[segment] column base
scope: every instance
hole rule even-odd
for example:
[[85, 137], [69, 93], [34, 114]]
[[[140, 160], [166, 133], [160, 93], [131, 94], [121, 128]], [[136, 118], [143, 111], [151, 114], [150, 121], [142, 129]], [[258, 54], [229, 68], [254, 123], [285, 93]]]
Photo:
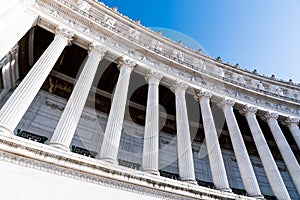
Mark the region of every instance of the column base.
[[265, 200], [264, 196], [262, 195], [249, 195], [249, 197], [251, 197], [255, 198], [259, 200]]
[[69, 151], [70, 151], [69, 147], [66, 146], [62, 144], [58, 143], [51, 143], [51, 141], [48, 145], [62, 150]]
[[143, 171], [151, 174], [160, 176], [160, 172], [158, 170], [152, 169], [143, 169]]
[[216, 188], [216, 189], [221, 191], [224, 192], [232, 193], [232, 192], [231, 188]]
[[186, 179], [188, 180], [180, 180], [183, 182], [195, 185], [199, 185], [198, 184], [196, 180], [192, 180]]
[[12, 130], [11, 132], [11, 130], [7, 128], [2, 125], [0, 125], [0, 135], [7, 136], [13, 136], [14, 134]]
[[118, 164], [118, 161], [112, 158], [108, 157], [100, 157], [99, 160], [107, 162], [113, 164]]

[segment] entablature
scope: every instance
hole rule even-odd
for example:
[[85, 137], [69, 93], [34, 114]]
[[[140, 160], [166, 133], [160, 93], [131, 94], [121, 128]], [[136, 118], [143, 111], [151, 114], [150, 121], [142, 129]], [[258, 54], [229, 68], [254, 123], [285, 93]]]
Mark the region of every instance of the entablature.
[[137, 65], [135, 71], [145, 75], [147, 71], [154, 69], [163, 73], [164, 77], [161, 82], [168, 85], [177, 80], [188, 82], [190, 87], [188, 92], [193, 94], [195, 89], [205, 88], [210, 90], [216, 98], [212, 98], [217, 100], [225, 96], [232, 97], [245, 104], [254, 104], [259, 106], [263, 110], [274, 110], [285, 115], [299, 116], [300, 112], [300, 88], [295, 85], [288, 84], [273, 80], [250, 73], [224, 63], [220, 59], [216, 60], [187, 48], [181, 44], [177, 44], [166, 38], [121, 15], [114, 9], [110, 9], [103, 4], [92, 0], [81, 1], [67, 0], [36, 0], [36, 3], [32, 5], [40, 14], [38, 25], [52, 32], [59, 26], [63, 26], [75, 32], [73, 43], [87, 49], [89, 44], [94, 42], [99, 43], [107, 49], [107, 55], [105, 56], [113, 61], [125, 55], [136, 61]]

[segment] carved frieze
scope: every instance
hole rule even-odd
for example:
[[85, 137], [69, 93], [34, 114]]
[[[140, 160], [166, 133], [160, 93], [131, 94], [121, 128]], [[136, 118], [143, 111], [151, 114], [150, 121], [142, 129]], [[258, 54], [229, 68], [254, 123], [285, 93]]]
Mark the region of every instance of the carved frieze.
[[114, 27], [117, 21], [117, 20], [112, 17], [108, 15], [105, 15], [104, 20], [104, 22], [108, 25], [112, 27]]
[[140, 32], [135, 29], [131, 28], [129, 30], [129, 36], [134, 39], [138, 39], [140, 35]]
[[152, 45], [151, 45], [155, 50], [162, 51], [162, 43], [154, 39], [153, 41], [152, 39]]
[[78, 0], [77, 5], [79, 10], [83, 12], [89, 13], [90, 10], [92, 6], [90, 4], [83, 0]]
[[179, 60], [180, 61], [184, 61], [184, 56], [183, 52], [176, 50], [173, 51], [173, 56]]
[[262, 83], [259, 81], [255, 79], [252, 79], [250, 83], [250, 87], [251, 87], [255, 89], [261, 90], [265, 90], [265, 89]]
[[232, 80], [242, 84], [245, 84], [245, 81], [243, 76], [239, 74], [233, 74], [232, 76]]

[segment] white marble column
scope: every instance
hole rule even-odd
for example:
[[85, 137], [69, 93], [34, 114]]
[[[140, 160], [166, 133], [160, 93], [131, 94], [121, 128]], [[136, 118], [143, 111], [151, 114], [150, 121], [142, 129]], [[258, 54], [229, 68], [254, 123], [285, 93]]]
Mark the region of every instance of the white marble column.
[[43, 84], [64, 49], [70, 42], [71, 38], [74, 35], [66, 29], [57, 29], [55, 38], [50, 45], [34, 65], [23, 80], [0, 110], [0, 133], [5, 134], [13, 134], [13, 132], [16, 127], [28, 108]]
[[159, 174], [158, 167], [158, 162], [159, 140], [159, 82], [162, 77], [161, 73], [150, 71], [145, 78], [149, 85], [148, 88], [148, 93], [146, 113], [145, 131], [144, 135], [143, 158], [142, 165], [143, 171], [144, 171], [158, 175]]
[[124, 58], [120, 60], [118, 67], [120, 68], [120, 72], [115, 91], [113, 97], [110, 111], [106, 128], [100, 153], [99, 159], [112, 163], [117, 163], [117, 156], [119, 148], [120, 141], [123, 123], [126, 103], [129, 83], [131, 73], [136, 63], [129, 59], [124, 59]]
[[242, 112], [244, 113], [250, 128], [253, 138], [265, 171], [269, 182], [273, 192], [276, 197], [280, 200], [290, 200], [290, 197], [287, 190], [274, 159], [271, 152], [265, 139], [262, 131], [256, 118], [256, 114], [257, 108], [252, 106], [246, 106], [243, 110]]
[[299, 124], [299, 119], [297, 118], [293, 118], [289, 117], [286, 121], [286, 123], [298, 147], [300, 150], [300, 132], [298, 124]]
[[250, 159], [241, 133], [235, 116], [233, 111], [233, 107], [235, 103], [234, 99], [229, 99], [225, 98], [221, 103], [222, 108], [225, 116], [228, 129], [231, 140], [239, 169], [239, 170], [241, 174], [242, 181], [246, 191], [249, 196], [263, 199], [255, 174], [253, 169], [252, 164]]
[[93, 80], [99, 65], [99, 63], [102, 59], [105, 53], [105, 49], [100, 46], [91, 45], [90, 48], [88, 58], [80, 75], [76, 83], [72, 93], [62, 114], [51, 139], [49, 145], [65, 150], [68, 150], [72, 140], [85, 104], [87, 98], [92, 85]]
[[196, 94], [195, 98], [199, 101], [201, 109], [201, 114], [202, 116], [206, 143], [208, 154], [210, 166], [211, 169], [213, 182], [216, 188], [222, 191], [231, 192], [228, 181], [222, 154], [218, 139], [218, 137], [212, 113], [210, 106], [210, 99], [213, 95], [208, 91], [203, 90], [196, 92]]
[[191, 183], [196, 184], [193, 158], [191, 142], [188, 116], [187, 109], [186, 105], [185, 92], [188, 87], [188, 84], [183, 82], [176, 82], [171, 89], [175, 92], [176, 106], [176, 117], [177, 137], [178, 159], [179, 170], [179, 174], [181, 178], [181, 180], [187, 182]]
[[288, 143], [279, 125], [277, 120], [279, 116], [277, 113], [267, 112], [268, 113], [264, 116], [267, 121], [278, 148], [284, 161], [289, 173], [298, 192], [300, 195], [300, 167], [298, 162], [296, 158], [293, 153], [293, 152]]

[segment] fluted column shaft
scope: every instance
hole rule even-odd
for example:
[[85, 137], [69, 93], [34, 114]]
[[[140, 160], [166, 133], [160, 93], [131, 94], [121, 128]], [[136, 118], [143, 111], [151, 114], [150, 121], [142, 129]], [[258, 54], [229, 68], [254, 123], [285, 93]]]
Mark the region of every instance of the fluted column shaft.
[[278, 114], [276, 113], [272, 113], [268, 112], [265, 116], [266, 119], [276, 143], [278, 147], [286, 166], [296, 188], [299, 194], [300, 194], [300, 167], [298, 162], [296, 158], [293, 153], [293, 152], [288, 143], [279, 125], [277, 120], [278, 118]]
[[87, 98], [92, 85], [93, 80], [97, 70], [99, 63], [102, 59], [104, 55], [105, 51], [104, 49], [98, 46], [90, 46], [90, 50], [88, 58], [80, 75], [76, 83], [72, 93], [62, 114], [51, 139], [49, 145], [57, 147], [65, 150], [69, 150], [70, 145], [82, 113]]
[[142, 167], [144, 171], [155, 174], [159, 174], [158, 167], [158, 162], [159, 140], [159, 87], [159, 82], [162, 77], [160, 73], [155, 72], [151, 72], [145, 77], [149, 84], [148, 91], [146, 114], [145, 130], [144, 137], [143, 156]]
[[223, 191], [231, 191], [228, 181], [222, 154], [218, 139], [218, 137], [211, 109], [209, 103], [210, 99], [212, 96], [210, 92], [204, 90], [202, 91], [197, 92], [196, 97], [200, 104], [203, 122], [205, 137], [209, 160], [212, 176], [213, 181], [216, 188]]
[[255, 107], [250, 107], [246, 106], [243, 110], [248, 123], [255, 143], [264, 168], [273, 192], [276, 197], [280, 200], [288, 200], [291, 198], [290, 197], [284, 183], [274, 159], [273, 160], [272, 154], [265, 139], [257, 120], [255, 114], [257, 110]]
[[233, 105], [235, 104], [234, 100], [230, 99], [224, 99], [221, 103], [226, 120], [226, 121], [230, 136], [237, 162], [244, 186], [249, 196], [257, 197], [262, 199], [262, 195], [255, 175], [246, 147], [235, 116], [233, 110]]
[[189, 125], [188, 115], [186, 105], [185, 92], [188, 87], [188, 84], [181, 82], [177, 82], [172, 86], [172, 90], [173, 90], [175, 94], [176, 104], [176, 115], [177, 137], [178, 159], [179, 170], [179, 174], [181, 178], [182, 181], [184, 181], [192, 183], [196, 183], [195, 178], [194, 166], [192, 150], [190, 134]]
[[25, 113], [51, 71], [57, 60], [66, 46], [68, 45], [73, 34], [64, 29], [57, 29], [56, 35], [54, 39], [50, 45], [45, 51], [25, 77], [23, 80], [0, 110], [0, 132], [5, 134], [9, 133], [13, 134], [14, 130]]
[[300, 130], [298, 125], [299, 123], [299, 119], [293, 118], [288, 118], [286, 121], [287, 124], [289, 129], [292, 134], [295, 141], [299, 149], [300, 149]]
[[120, 72], [112, 102], [110, 111], [106, 128], [100, 153], [100, 159], [109, 162], [113, 163], [117, 163], [117, 157], [120, 141], [123, 123], [126, 103], [129, 83], [131, 73], [135, 65], [133, 61], [126, 59], [122, 59], [119, 64]]

